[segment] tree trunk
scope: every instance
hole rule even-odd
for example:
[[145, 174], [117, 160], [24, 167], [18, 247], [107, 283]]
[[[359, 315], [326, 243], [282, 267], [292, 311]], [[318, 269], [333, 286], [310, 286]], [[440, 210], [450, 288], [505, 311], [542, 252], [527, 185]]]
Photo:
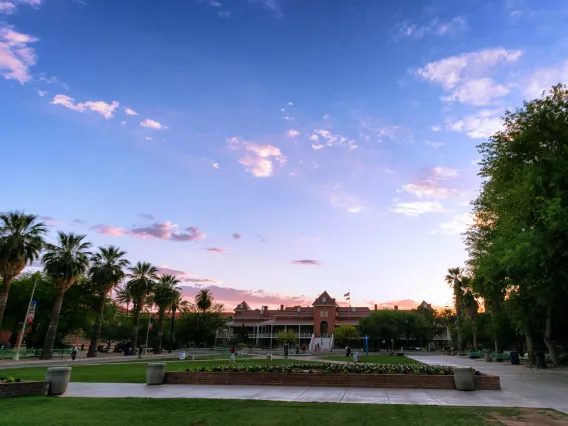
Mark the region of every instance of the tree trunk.
[[135, 305], [132, 310], [133, 316], [133, 327], [131, 339], [132, 347], [135, 352], [137, 350], [138, 336], [139, 330], [140, 316], [140, 312], [137, 305]]
[[158, 312], [158, 327], [157, 331], [156, 342], [154, 346], [154, 353], [159, 355], [162, 351], [162, 345], [164, 326], [164, 317], [165, 313], [164, 309], [160, 308]]
[[478, 351], [477, 331], [477, 326], [475, 317], [471, 319], [472, 328], [473, 342], [474, 350], [477, 351]]
[[171, 353], [173, 348], [173, 336], [174, 330], [175, 312], [176, 310], [174, 306], [172, 309], [172, 311], [171, 324], [169, 342], [169, 347], [168, 352]]
[[554, 367], [559, 367], [559, 359], [555, 348], [553, 343], [551, 339], [552, 335], [552, 307], [550, 304], [547, 308], [546, 319], [546, 326], [545, 330], [544, 341], [546, 345], [553, 362]]
[[494, 340], [495, 352], [499, 353], [502, 352], [500, 338], [500, 323], [499, 325], [500, 317], [500, 311], [496, 308], [494, 304], [492, 304], [491, 312], [491, 316], [492, 328]]
[[60, 314], [62, 306], [63, 299], [65, 292], [64, 290], [59, 290], [55, 301], [53, 306], [51, 318], [45, 340], [43, 349], [40, 358], [42, 360], [47, 360], [52, 359], [54, 347], [57, 331]]
[[8, 295], [11, 285], [13, 278], [12, 276], [5, 276], [3, 279], [3, 283], [0, 292], [0, 331], [1, 329], [4, 314], [7, 303]]
[[87, 357], [97, 357], [97, 349], [98, 341], [100, 336], [102, 319], [104, 310], [106, 295], [102, 295], [100, 298], [99, 307], [96, 320], [93, 326], [92, 335]]
[[530, 366], [534, 366], [535, 362], [534, 355], [534, 344], [531, 333], [526, 333], [526, 343], [527, 349], [528, 365]]

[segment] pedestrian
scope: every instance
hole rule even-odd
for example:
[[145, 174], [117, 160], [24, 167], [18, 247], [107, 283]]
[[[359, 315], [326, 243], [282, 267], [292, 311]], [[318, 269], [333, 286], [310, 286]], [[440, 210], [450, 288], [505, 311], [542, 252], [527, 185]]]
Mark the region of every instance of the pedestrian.
[[300, 349], [299, 343], [298, 345], [297, 343], [295, 347], [296, 349], [296, 354], [299, 354], [300, 352], [299, 348]]
[[82, 344], [81, 345], [81, 349], [80, 349], [82, 353], [84, 351], [84, 347], [85, 347], [84, 343]]
[[140, 343], [138, 350], [138, 359], [142, 359], [142, 346]]
[[74, 362], [76, 359], [77, 354], [78, 352], [78, 348], [75, 346], [73, 346], [70, 353], [72, 361]]
[[230, 350], [230, 362], [235, 362], [235, 357], [236, 349], [234, 345], [233, 345]]

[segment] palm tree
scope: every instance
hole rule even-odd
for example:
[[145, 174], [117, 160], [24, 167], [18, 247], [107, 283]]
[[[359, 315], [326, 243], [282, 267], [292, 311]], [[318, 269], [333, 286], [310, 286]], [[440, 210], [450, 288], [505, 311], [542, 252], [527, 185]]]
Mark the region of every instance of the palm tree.
[[174, 300], [170, 308], [171, 318], [171, 324], [168, 353], [171, 353], [173, 348], [174, 334], [174, 327], [176, 311], [187, 312], [191, 306], [189, 302], [185, 300], [183, 300], [183, 296], [181, 292], [176, 292], [175, 295]]
[[210, 309], [213, 305], [214, 301], [209, 289], [203, 289], [199, 291], [195, 297], [196, 306], [201, 312], [205, 312]]
[[462, 310], [462, 302], [463, 290], [461, 286], [461, 281], [463, 277], [461, 268], [457, 267], [448, 269], [448, 273], [445, 277], [445, 280], [450, 286], [453, 290], [454, 294], [454, 300], [456, 315], [456, 327], [458, 338], [458, 354], [461, 355], [463, 354], [463, 339], [461, 326]]
[[133, 314], [133, 328], [131, 342], [134, 349], [137, 347], [140, 318], [140, 313], [147, 301], [148, 297], [152, 291], [154, 281], [157, 277], [158, 269], [154, 266], [147, 262], [138, 262], [134, 267], [130, 268], [130, 272], [127, 276], [131, 278], [128, 282], [126, 287], [131, 297], [133, 304], [132, 312]]
[[153, 288], [152, 301], [158, 308], [158, 326], [156, 340], [154, 347], [154, 353], [158, 354], [162, 352], [162, 345], [164, 326], [164, 321], [166, 310], [171, 308], [172, 305], [177, 302], [178, 296], [181, 292], [181, 289], [176, 285], [180, 282], [175, 275], [162, 275], [159, 280]]
[[123, 257], [127, 253], [112, 245], [107, 248], [103, 247], [99, 247], [99, 251], [92, 257], [92, 265], [89, 272], [90, 277], [95, 287], [99, 299], [99, 303], [96, 320], [93, 329], [91, 341], [88, 352], [87, 357], [97, 357], [97, 344], [100, 336], [102, 319], [106, 298], [108, 294], [125, 276], [123, 269], [130, 265], [129, 261]]
[[122, 287], [118, 288], [115, 293], [115, 298], [118, 303], [122, 305], [126, 305], [126, 314], [128, 318], [129, 310], [129, 306], [132, 301], [132, 297], [126, 285]]
[[472, 278], [468, 277], [463, 277], [461, 281], [461, 286], [463, 292], [461, 300], [461, 304], [465, 315], [467, 316], [471, 323], [473, 339], [473, 345], [476, 352], [478, 348], [477, 335], [477, 324], [476, 322], [479, 310], [479, 304], [475, 296], [471, 287]]
[[65, 292], [75, 283], [75, 281], [85, 273], [88, 267], [91, 253], [87, 251], [91, 244], [88, 242], [84, 241], [85, 235], [79, 235], [72, 233], [66, 234], [60, 231], [58, 233], [58, 245], [48, 244], [45, 253], [42, 258], [45, 274], [49, 276], [57, 292], [56, 299], [54, 303], [50, 322], [46, 336], [43, 350], [40, 359], [51, 359], [53, 354], [54, 345], [57, 331], [60, 313]]
[[37, 216], [33, 215], [26, 215], [24, 212], [14, 211], [0, 214], [0, 277], [2, 280], [2, 285], [0, 289], [0, 330], [6, 306], [9, 292], [13, 279], [22, 272], [26, 265], [39, 258], [40, 253], [44, 245], [44, 240], [43, 238], [47, 231], [45, 225], [41, 222], [37, 221]]

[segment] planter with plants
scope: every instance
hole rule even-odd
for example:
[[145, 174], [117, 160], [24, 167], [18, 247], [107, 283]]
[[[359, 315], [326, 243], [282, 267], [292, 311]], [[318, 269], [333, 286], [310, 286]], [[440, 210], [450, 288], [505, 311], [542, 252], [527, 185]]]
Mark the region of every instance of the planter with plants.
[[44, 381], [24, 381], [17, 377], [10, 376], [8, 377], [0, 377], [0, 398], [22, 396], [43, 396], [47, 394], [48, 387], [48, 383]]
[[[250, 365], [229, 364], [220, 366], [196, 368], [178, 372], [166, 372], [164, 379], [164, 384], [177, 384], [270, 385], [297, 386], [342, 386], [379, 388], [383, 387], [435, 389], [455, 389], [454, 376], [454, 368], [446, 366], [415, 364], [370, 364], [360, 363], [354, 364], [322, 363], [306, 364], [298, 363], [281, 365], [266, 364]], [[495, 376], [485, 376], [472, 369], [476, 389], [500, 389], [499, 378]]]

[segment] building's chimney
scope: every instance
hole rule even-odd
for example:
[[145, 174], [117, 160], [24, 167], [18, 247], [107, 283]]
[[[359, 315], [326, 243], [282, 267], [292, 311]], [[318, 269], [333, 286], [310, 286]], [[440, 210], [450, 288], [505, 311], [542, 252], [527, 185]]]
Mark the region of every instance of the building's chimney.
[[398, 305], [395, 305], [394, 308], [395, 311], [398, 311]]
[[377, 308], [377, 304], [374, 304], [374, 309], [376, 312]]
[[284, 305], [280, 305], [280, 310], [283, 311], [284, 309]]

